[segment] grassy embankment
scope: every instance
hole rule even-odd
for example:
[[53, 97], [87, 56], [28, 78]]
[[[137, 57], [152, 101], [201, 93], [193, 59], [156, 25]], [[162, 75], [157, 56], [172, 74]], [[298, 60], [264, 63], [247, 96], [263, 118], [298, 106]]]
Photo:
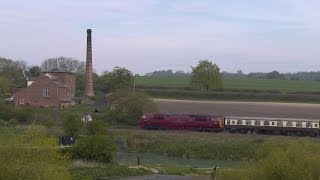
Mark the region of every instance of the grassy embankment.
[[264, 141], [275, 138], [271, 136], [261, 136], [218, 133], [203, 133], [195, 132], [173, 131], [153, 131], [139, 130], [117, 129], [110, 129], [112, 135], [117, 136], [126, 137], [129, 149], [138, 152], [148, 152], [175, 157], [180, 157], [197, 159], [228, 160], [252, 160], [256, 158], [256, 151]]
[[[317, 150], [320, 145], [319, 139], [313, 138], [286, 137], [282, 136], [263, 136], [251, 135], [229, 134], [221, 133], [217, 134], [209, 133], [162, 131], [125, 130], [114, 129], [110, 131], [114, 135], [126, 137], [128, 142], [129, 148], [140, 152], [150, 152], [170, 156], [211, 160], [232, 160], [239, 161], [233, 167], [223, 166], [216, 172], [219, 179], [298, 179], [319, 179], [320, 175], [319, 166], [320, 168], [320, 156]], [[194, 171], [189, 167], [169, 166], [160, 168], [170, 174], [205, 174], [213, 171], [210, 169], [205, 169], [198, 171]]]
[[195, 99], [216, 100], [262, 101], [294, 102], [307, 102], [320, 103], [320, 82], [314, 81], [301, 81], [279, 80], [257, 79], [248, 78], [236, 79], [228, 78], [224, 79], [224, 89], [220, 90], [207, 91], [200, 91], [191, 87], [190, 86], [190, 77], [149, 77], [143, 76], [137, 78], [136, 82], [138, 90], [145, 92], [154, 97], [159, 98]]

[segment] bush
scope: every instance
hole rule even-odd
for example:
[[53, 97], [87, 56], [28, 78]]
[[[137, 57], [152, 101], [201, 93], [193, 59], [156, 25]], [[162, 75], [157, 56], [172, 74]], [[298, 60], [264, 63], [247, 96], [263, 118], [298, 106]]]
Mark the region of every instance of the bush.
[[79, 158], [85, 160], [92, 160], [100, 162], [110, 162], [115, 159], [116, 147], [113, 141], [109, 137], [100, 135], [92, 135], [94, 136], [89, 136], [81, 138], [72, 148], [71, 151], [71, 156], [74, 158]]
[[15, 112], [14, 116], [17, 120], [17, 121], [21, 123], [25, 123], [31, 120], [32, 120], [33, 114], [34, 116], [34, 111], [32, 109], [28, 108], [19, 108], [15, 110]]
[[227, 171], [220, 172], [219, 179], [257, 179], [266, 180], [271, 179], [294, 180], [307, 179], [305, 180], [320, 179], [320, 155], [318, 151], [320, 147], [320, 143], [316, 140], [302, 139], [303, 140], [289, 139], [286, 140], [282, 139], [277, 139], [279, 140], [266, 141], [260, 149], [257, 163], [253, 164], [248, 164], [245, 166], [239, 168], [239, 170]]
[[1, 103], [0, 104], [0, 119], [2, 119], [6, 121], [8, 121], [12, 118], [14, 114], [14, 110], [13, 106], [7, 104]]
[[131, 125], [137, 125], [139, 122], [139, 120], [143, 114], [143, 113], [150, 112], [156, 112], [158, 109], [156, 105], [150, 97], [145, 94], [141, 93], [136, 93], [130, 95], [120, 102], [121, 103], [117, 106], [111, 116], [119, 122]]
[[0, 179], [71, 179], [70, 175], [67, 169], [67, 160], [68, 160], [66, 156], [61, 155], [60, 149], [56, 147], [56, 138], [51, 137], [46, 134], [46, 128], [39, 126], [28, 126], [26, 130], [19, 131], [12, 129], [4, 128], [0, 129], [0, 155]]
[[83, 128], [84, 123], [83, 122], [79, 116], [75, 114], [73, 114], [69, 113], [71, 114], [66, 114], [64, 115], [63, 126], [65, 134], [71, 136], [78, 137], [80, 134]]
[[32, 109], [28, 108], [15, 108], [11, 105], [10, 104], [0, 103], [0, 119], [2, 119], [6, 121], [8, 121], [13, 118], [14, 118], [20, 123], [25, 123], [31, 120], [34, 114], [34, 112]]
[[91, 122], [89, 122], [87, 123], [87, 127], [88, 135], [106, 135], [108, 131], [107, 132], [107, 127], [105, 123], [105, 122], [99, 120], [95, 120]]

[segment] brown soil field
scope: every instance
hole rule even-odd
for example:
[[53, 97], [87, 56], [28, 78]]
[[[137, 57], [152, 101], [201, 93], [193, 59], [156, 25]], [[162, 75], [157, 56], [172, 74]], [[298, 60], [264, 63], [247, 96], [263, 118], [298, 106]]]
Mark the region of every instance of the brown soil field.
[[320, 119], [320, 104], [291, 103], [283, 103], [261, 102], [243, 102], [221, 101], [203, 101], [183, 100], [161, 99], [153, 99], [158, 105], [160, 112], [167, 113], [183, 113], [206, 114], [219, 114], [225, 116], [233, 116], [256, 117], [264, 117], [287, 118], [293, 118], [316, 119]]

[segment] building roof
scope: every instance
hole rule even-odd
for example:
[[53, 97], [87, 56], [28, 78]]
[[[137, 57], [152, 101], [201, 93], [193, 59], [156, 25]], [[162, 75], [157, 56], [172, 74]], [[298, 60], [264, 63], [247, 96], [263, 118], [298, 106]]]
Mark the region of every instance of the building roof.
[[27, 81], [35, 81], [40, 77], [28, 77]]
[[67, 71], [62, 69], [58, 67], [53, 68], [49, 69], [41, 72], [46, 73], [68, 73], [75, 74], [73, 72]]

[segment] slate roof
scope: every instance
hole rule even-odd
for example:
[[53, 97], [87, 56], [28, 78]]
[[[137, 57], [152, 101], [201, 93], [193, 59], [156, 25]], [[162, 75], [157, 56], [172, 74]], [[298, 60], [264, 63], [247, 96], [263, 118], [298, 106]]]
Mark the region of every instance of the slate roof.
[[57, 67], [50, 69], [49, 69], [41, 72], [46, 73], [51, 73], [49, 72], [54, 73], [70, 73], [74, 74], [72, 72], [63, 70], [62, 68]]

